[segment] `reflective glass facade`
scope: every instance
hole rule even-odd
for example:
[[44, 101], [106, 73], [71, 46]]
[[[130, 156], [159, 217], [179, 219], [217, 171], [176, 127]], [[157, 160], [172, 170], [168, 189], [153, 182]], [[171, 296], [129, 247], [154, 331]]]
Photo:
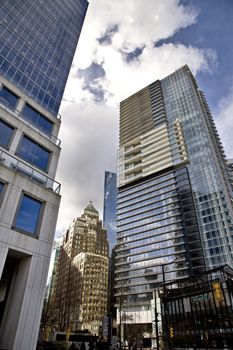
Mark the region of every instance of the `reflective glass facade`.
[[45, 133], [45, 134], [52, 135], [53, 123], [46, 118], [44, 116], [29, 105], [26, 103], [22, 111], [22, 114], [25, 120], [26, 120], [29, 122], [38, 129]]
[[6, 88], [7, 87], [2, 86], [0, 90], [0, 101], [8, 106], [12, 108], [15, 108], [17, 104], [18, 100], [18, 96], [13, 93], [13, 92]]
[[8, 148], [14, 131], [14, 128], [10, 125], [4, 121], [0, 119], [0, 145], [1, 147]]
[[[155, 82], [122, 102], [120, 110], [120, 147], [118, 159], [117, 237], [115, 287], [117, 297], [122, 296], [125, 308], [133, 312], [133, 304], [151, 306], [152, 293], [163, 281], [176, 280], [224, 264], [233, 265], [233, 228], [232, 191], [223, 150], [213, 120], [203, 93], [199, 89], [188, 67], [185, 66], [159, 82]], [[139, 125], [146, 125], [145, 133]], [[142, 317], [136, 322], [143, 323]], [[161, 274], [164, 269], [165, 275]]]
[[3, 0], [0, 4], [0, 16], [1, 20], [0, 27], [0, 74], [9, 80], [55, 116], [58, 112], [72, 61], [86, 12], [88, 4], [87, 0], [40, 0], [36, 1], [26, 0]]
[[[118, 229], [116, 255], [116, 287], [124, 296], [124, 302], [133, 303], [152, 299], [152, 292], [162, 280], [162, 274], [161, 265], [167, 264], [166, 279], [179, 279], [204, 269], [203, 251], [201, 245], [192, 195], [188, 174], [186, 166], [176, 170], [172, 169], [162, 174], [156, 174], [150, 178], [124, 189], [120, 188], [118, 193], [117, 224]], [[147, 291], [147, 296], [143, 295]], [[169, 263], [176, 260], [173, 264]]]
[[112, 248], [115, 246], [116, 242], [116, 204], [117, 198], [116, 177], [116, 173], [105, 171], [104, 190], [104, 201], [103, 222], [103, 226], [107, 229], [107, 233], [109, 244], [109, 251], [111, 255]]
[[24, 135], [20, 143], [17, 151], [17, 155], [28, 162], [45, 171], [47, 171], [50, 154], [50, 152], [43, 147], [26, 136]]
[[29, 234], [35, 234], [38, 221], [42, 204], [41, 202], [27, 195], [23, 195], [17, 215], [15, 224], [15, 228]]
[[172, 121], [179, 116], [182, 126], [189, 157], [188, 171], [194, 198], [200, 233], [207, 268], [219, 266], [223, 264], [233, 265], [233, 215], [230, 184], [226, 164], [224, 152], [209, 109], [203, 93], [198, 90], [196, 83], [187, 65], [166, 78], [162, 80], [162, 85], [168, 122]]
[[2, 294], [0, 306], [0, 349], [36, 349], [42, 309], [45, 287], [60, 201], [60, 185], [55, 179], [58, 162], [61, 149], [58, 137], [61, 122], [58, 114], [63, 92], [75, 51], [88, 4], [87, 0], [0, 0], [0, 212], [0, 266], [0, 279], [8, 292]]
[[0, 180], [0, 194], [2, 192], [4, 187], [4, 182], [3, 184]]

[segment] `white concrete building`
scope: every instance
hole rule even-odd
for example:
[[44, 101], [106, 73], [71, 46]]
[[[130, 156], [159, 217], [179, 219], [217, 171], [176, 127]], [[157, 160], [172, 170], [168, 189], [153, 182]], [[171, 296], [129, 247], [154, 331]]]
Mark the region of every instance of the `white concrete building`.
[[49, 1], [17, 0], [12, 1], [4, 0], [0, 5], [1, 30], [0, 35], [0, 200], [0, 349], [9, 350], [32, 350], [36, 348], [44, 295], [60, 200], [60, 184], [54, 181], [60, 152], [60, 142], [57, 138], [60, 126], [59, 108], [88, 4], [86, 0]]
[[[58, 132], [60, 121], [52, 117], [38, 105], [8, 82], [3, 81], [3, 88], [7, 87], [18, 96], [18, 102], [17, 111], [12, 109], [1, 101], [0, 106], [0, 123], [9, 130], [8, 144], [0, 148], [0, 182], [1, 186], [0, 209], [0, 274], [1, 278], [0, 287], [1, 327], [0, 332], [0, 348], [7, 349], [34, 349], [37, 338], [44, 292], [60, 200], [60, 185], [54, 180], [60, 151], [59, 140], [55, 138]], [[21, 108], [27, 102], [55, 123], [56, 134], [51, 138], [40, 132], [30, 124], [25, 122], [20, 115]], [[22, 159], [22, 144], [23, 140], [30, 140], [49, 151], [47, 172], [39, 170], [28, 162]], [[0, 142], [1, 146], [6, 141], [6, 132]]]

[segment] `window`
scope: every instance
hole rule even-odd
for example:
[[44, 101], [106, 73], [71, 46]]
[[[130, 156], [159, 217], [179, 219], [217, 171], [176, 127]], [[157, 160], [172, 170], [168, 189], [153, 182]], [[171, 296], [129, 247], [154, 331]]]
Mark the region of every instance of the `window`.
[[11, 138], [13, 134], [14, 128], [7, 123], [2, 120], [0, 120], [0, 145], [1, 147], [8, 148], [11, 140]]
[[51, 135], [53, 126], [53, 123], [47, 119], [47, 118], [37, 111], [34, 108], [27, 104], [26, 103], [22, 111], [22, 114], [25, 119], [37, 128], [43, 132], [49, 135]]
[[2, 192], [3, 192], [4, 184], [4, 183], [0, 181], [0, 197]]
[[0, 101], [13, 108], [15, 108], [17, 104], [18, 100], [19, 97], [11, 91], [5, 87], [3, 85], [0, 91]]
[[41, 169], [46, 171], [48, 166], [48, 162], [50, 157], [50, 152], [43, 147], [26, 136], [23, 136], [17, 151], [17, 155], [24, 159], [25, 160]]
[[5, 183], [1, 181], [0, 182], [0, 206], [2, 202], [2, 201], [5, 188]]
[[22, 197], [18, 211], [16, 217], [15, 224], [15, 228], [27, 233], [32, 234], [36, 234], [37, 228], [42, 206], [42, 202], [39, 201], [25, 194]]

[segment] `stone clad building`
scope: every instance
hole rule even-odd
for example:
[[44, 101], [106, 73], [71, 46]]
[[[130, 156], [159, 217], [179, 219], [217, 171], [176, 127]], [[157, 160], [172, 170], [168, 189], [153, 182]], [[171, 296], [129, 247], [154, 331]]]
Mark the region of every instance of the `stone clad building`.
[[56, 288], [52, 288], [53, 295], [50, 296], [49, 314], [48, 316], [47, 325], [60, 331], [65, 331], [69, 328], [73, 331], [83, 329], [87, 329], [94, 334], [97, 334], [103, 318], [107, 313], [108, 266], [108, 250], [107, 231], [102, 228], [102, 223], [99, 217], [99, 213], [90, 201], [81, 217], [74, 219], [71, 225], [64, 235], [60, 253], [60, 257], [57, 266], [56, 278], [54, 278], [54, 284], [56, 284]]
[[1, 29], [0, 34], [0, 79], [0, 349], [16, 350], [34, 350], [36, 347], [48, 271], [60, 200], [60, 185], [56, 180], [56, 171], [61, 149], [58, 135], [61, 122], [58, 112], [88, 5], [86, 0], [49, 1], [43, 0], [36, 1], [26, 0], [2, 0], [0, 4]]

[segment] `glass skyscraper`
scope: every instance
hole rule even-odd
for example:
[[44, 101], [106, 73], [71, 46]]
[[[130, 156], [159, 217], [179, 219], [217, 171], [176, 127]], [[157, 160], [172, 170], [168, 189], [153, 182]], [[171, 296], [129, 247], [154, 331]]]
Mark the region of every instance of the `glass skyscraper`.
[[116, 244], [116, 212], [117, 190], [116, 186], [117, 182], [117, 178], [116, 173], [105, 171], [104, 188], [104, 200], [103, 221], [103, 226], [107, 229], [107, 233], [109, 244], [109, 249], [110, 255], [113, 248]]
[[144, 331], [150, 332], [152, 319], [151, 302], [153, 291], [163, 283], [163, 276], [167, 282], [193, 275], [210, 268], [225, 264], [233, 265], [233, 224], [232, 191], [224, 153], [215, 125], [203, 93], [199, 89], [189, 67], [185, 66], [163, 79], [155, 82], [120, 103], [120, 146], [118, 154], [118, 191], [117, 214], [117, 236], [115, 281], [116, 295], [120, 301], [121, 309], [128, 315], [125, 322], [129, 324], [133, 323], [145, 326]]
[[58, 135], [61, 121], [58, 113], [64, 89], [88, 5], [87, 0], [31, 0], [1, 0], [0, 5], [0, 295], [0, 348], [17, 350], [26, 349], [32, 350], [36, 348], [47, 275], [55, 230], [60, 200], [60, 185], [55, 179], [60, 150], [60, 142]]
[[1, 50], [0, 55], [0, 74], [32, 98], [51, 113], [56, 116], [58, 112], [72, 61], [79, 37], [87, 8], [87, 0], [65, 0], [67, 1], [54, 0], [50, 1], [44, 0], [33, 1], [29, 0], [2, 0], [0, 7], [1, 20], [0, 29], [1, 34], [0, 43]]

